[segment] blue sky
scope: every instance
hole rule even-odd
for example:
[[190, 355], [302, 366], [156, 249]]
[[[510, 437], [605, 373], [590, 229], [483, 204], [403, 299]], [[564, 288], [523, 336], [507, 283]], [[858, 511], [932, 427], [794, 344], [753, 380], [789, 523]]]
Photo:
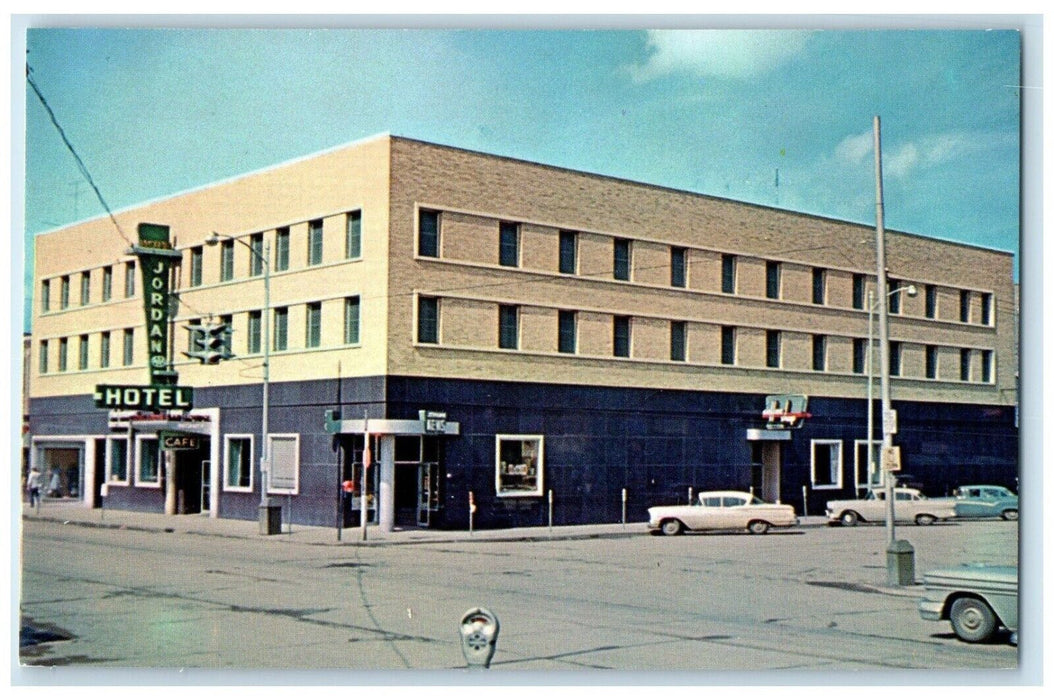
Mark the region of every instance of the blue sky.
[[[116, 210], [382, 132], [697, 192], [869, 224], [875, 220], [872, 119], [881, 116], [886, 228], [1019, 252], [1021, 45], [1019, 33], [1005, 30], [642, 31], [632, 30], [235, 30], [111, 29], [31, 29], [26, 40], [32, 75], [110, 206]], [[35, 96], [26, 88], [25, 219], [27, 279], [31, 279], [31, 239], [34, 234], [105, 213]]]

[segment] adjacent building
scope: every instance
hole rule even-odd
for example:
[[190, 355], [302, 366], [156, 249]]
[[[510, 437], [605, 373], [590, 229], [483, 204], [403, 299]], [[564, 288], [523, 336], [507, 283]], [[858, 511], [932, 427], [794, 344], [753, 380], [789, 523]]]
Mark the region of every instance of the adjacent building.
[[[864, 490], [875, 477], [868, 458], [868, 376], [879, 372], [869, 361], [870, 320], [877, 321], [873, 227], [384, 135], [118, 212], [37, 236], [29, 419], [33, 462], [59, 481], [59, 494], [96, 506], [253, 519], [268, 498], [298, 524], [358, 524], [361, 506], [381, 527], [490, 527], [606, 522], [643, 519], [648, 505], [684, 501], [692, 490], [736, 487], [815, 515], [826, 501]], [[1014, 289], [1010, 254], [889, 230], [886, 257], [890, 282], [890, 368], [904, 472], [934, 495], [966, 482], [1016, 485], [1017, 453]], [[142, 277], [129, 250], [138, 223], [167, 225], [181, 260], [170, 282], [178, 297], [172, 330], [172, 358], [179, 385], [193, 388], [193, 409], [161, 413], [97, 409], [93, 396], [98, 385], [144, 385], [148, 380]], [[231, 324], [233, 359], [209, 366], [187, 357], [190, 325], [209, 320]], [[808, 396], [808, 416], [789, 430], [766, 429], [766, 395]], [[166, 449], [161, 435], [197, 435], [187, 449]], [[270, 361], [264, 402], [264, 360]]]

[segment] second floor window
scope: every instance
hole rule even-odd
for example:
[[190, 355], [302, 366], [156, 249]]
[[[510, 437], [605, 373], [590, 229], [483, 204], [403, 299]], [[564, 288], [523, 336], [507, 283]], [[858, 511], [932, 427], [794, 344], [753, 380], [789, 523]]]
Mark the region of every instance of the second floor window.
[[866, 277], [862, 274], [853, 274], [852, 281], [852, 308], [860, 310], [865, 309], [866, 287]]
[[66, 309], [69, 305], [69, 293], [70, 281], [68, 276], [63, 276], [60, 281], [60, 309]]
[[361, 304], [359, 296], [345, 298], [345, 311], [344, 340], [345, 344], [358, 344], [360, 341], [360, 324]]
[[362, 257], [362, 215], [360, 210], [347, 213], [346, 224], [346, 258], [351, 259], [357, 259]]
[[68, 338], [61, 338], [59, 344], [59, 372], [65, 372], [68, 368]]
[[814, 371], [824, 371], [826, 368], [826, 358], [827, 340], [825, 335], [814, 335], [812, 339], [812, 367]]
[[819, 305], [825, 304], [826, 300], [826, 270], [822, 268], [814, 268], [812, 272], [812, 303]]
[[630, 357], [631, 351], [631, 322], [629, 316], [615, 316], [613, 320], [613, 354], [617, 357]]
[[686, 356], [687, 328], [686, 322], [682, 321], [671, 321], [670, 326], [670, 359], [673, 361], [686, 361]]
[[925, 376], [929, 379], [936, 379], [938, 374], [938, 350], [937, 346], [927, 345], [925, 353]]
[[734, 365], [736, 362], [736, 335], [735, 328], [730, 326], [723, 326], [721, 330], [721, 363], [725, 365]]
[[781, 266], [779, 262], [771, 261], [766, 261], [766, 297], [770, 299], [780, 299], [780, 294]]
[[965, 290], [960, 290], [960, 322], [966, 323], [970, 323], [970, 301], [971, 295], [969, 291]]
[[321, 326], [322, 318], [320, 301], [306, 305], [306, 324], [305, 333], [306, 347], [313, 348], [319, 347], [321, 343]]
[[89, 349], [89, 336], [85, 335], [81, 335], [79, 338], [78, 357], [78, 369], [83, 370], [88, 369]]
[[868, 343], [867, 339], [855, 338], [853, 342], [852, 372], [856, 374], [863, 374], [867, 369]]
[[249, 271], [251, 277], [259, 276], [263, 274], [264, 260], [264, 237], [263, 233], [257, 233], [250, 236], [250, 252]]
[[511, 305], [499, 305], [499, 347], [503, 349], [518, 349], [518, 324], [519, 320], [518, 311], [518, 307]]
[[112, 295], [112, 277], [113, 279], [112, 267], [107, 266], [103, 268], [102, 287], [102, 301], [106, 302], [110, 300]]
[[960, 349], [960, 380], [966, 382], [970, 381], [971, 377], [971, 351], [968, 349]]
[[135, 283], [136, 265], [134, 261], [128, 261], [125, 266], [125, 297], [133, 297], [135, 294]]
[[729, 294], [735, 293], [736, 281], [736, 256], [729, 254], [722, 254], [722, 274], [721, 289], [722, 293]]
[[892, 376], [900, 376], [902, 367], [902, 344], [898, 341], [889, 341], [889, 374]]
[[981, 323], [984, 325], [989, 326], [993, 325], [992, 302], [992, 293], [981, 293]]
[[438, 343], [439, 304], [437, 298], [433, 297], [419, 297], [418, 302], [417, 339], [419, 343]]
[[283, 351], [287, 349], [288, 345], [288, 307], [279, 307], [274, 309], [274, 319], [273, 340], [272, 348], [277, 351]]
[[576, 315], [574, 311], [560, 310], [558, 316], [558, 351], [562, 353], [573, 354], [577, 351], [576, 324]]
[[124, 366], [129, 366], [133, 364], [134, 358], [134, 329], [125, 329], [123, 333], [123, 343], [122, 362]]
[[39, 370], [40, 374], [45, 374], [49, 371], [48, 358], [48, 351], [49, 345], [47, 340], [41, 340], [39, 347]]
[[937, 287], [934, 285], [926, 285], [925, 290], [925, 314], [926, 318], [933, 319], [937, 318], [937, 298], [938, 300]]
[[770, 368], [779, 368], [781, 359], [780, 347], [781, 343], [781, 335], [779, 331], [770, 330], [766, 332], [766, 366]]
[[46, 312], [50, 310], [50, 280], [43, 280], [41, 284], [41, 308], [42, 312]]
[[85, 271], [81, 276], [80, 303], [83, 306], [90, 304], [90, 272]]
[[310, 221], [308, 225], [308, 260], [307, 264], [310, 266], [320, 265], [323, 260], [323, 223], [321, 219]]
[[253, 354], [261, 352], [262, 346], [261, 342], [262, 338], [262, 315], [261, 311], [249, 311], [248, 318], [247, 352]]

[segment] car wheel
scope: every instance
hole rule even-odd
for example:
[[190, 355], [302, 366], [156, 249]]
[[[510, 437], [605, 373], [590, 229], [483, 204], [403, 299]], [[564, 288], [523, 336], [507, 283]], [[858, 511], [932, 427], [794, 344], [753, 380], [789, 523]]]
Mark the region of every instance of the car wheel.
[[681, 534], [683, 531], [683, 524], [678, 520], [673, 519], [664, 521], [661, 525], [661, 530], [664, 535], [675, 536]]
[[768, 522], [760, 520], [750, 521], [748, 525], [748, 529], [751, 534], [760, 535], [764, 534], [769, 530], [770, 526]]
[[959, 639], [970, 643], [986, 641], [993, 634], [997, 626], [997, 619], [988, 605], [982, 600], [971, 597], [964, 597], [956, 600], [952, 605], [949, 616], [954, 632]]
[[929, 514], [920, 514], [916, 516], [915, 521], [918, 525], [931, 525], [938, 519], [934, 516]]
[[853, 511], [845, 511], [840, 516], [839, 520], [842, 525], [849, 527], [857, 525], [860, 519], [858, 514]]
[[1003, 511], [1001, 515], [1002, 519], [1009, 521], [1018, 521], [1018, 510], [1014, 509], [1008, 509], [1010, 510]]

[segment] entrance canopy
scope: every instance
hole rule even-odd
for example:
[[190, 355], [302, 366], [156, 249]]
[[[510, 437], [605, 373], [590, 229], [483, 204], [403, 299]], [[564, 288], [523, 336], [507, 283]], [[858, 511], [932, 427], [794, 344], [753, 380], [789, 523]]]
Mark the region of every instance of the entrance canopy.
[[355, 419], [336, 419], [334, 410], [326, 410], [325, 415], [325, 431], [331, 434], [362, 434], [368, 432], [375, 435], [412, 436], [435, 435], [460, 435], [460, 423], [446, 420], [445, 415], [422, 411], [418, 419], [359, 418]]

